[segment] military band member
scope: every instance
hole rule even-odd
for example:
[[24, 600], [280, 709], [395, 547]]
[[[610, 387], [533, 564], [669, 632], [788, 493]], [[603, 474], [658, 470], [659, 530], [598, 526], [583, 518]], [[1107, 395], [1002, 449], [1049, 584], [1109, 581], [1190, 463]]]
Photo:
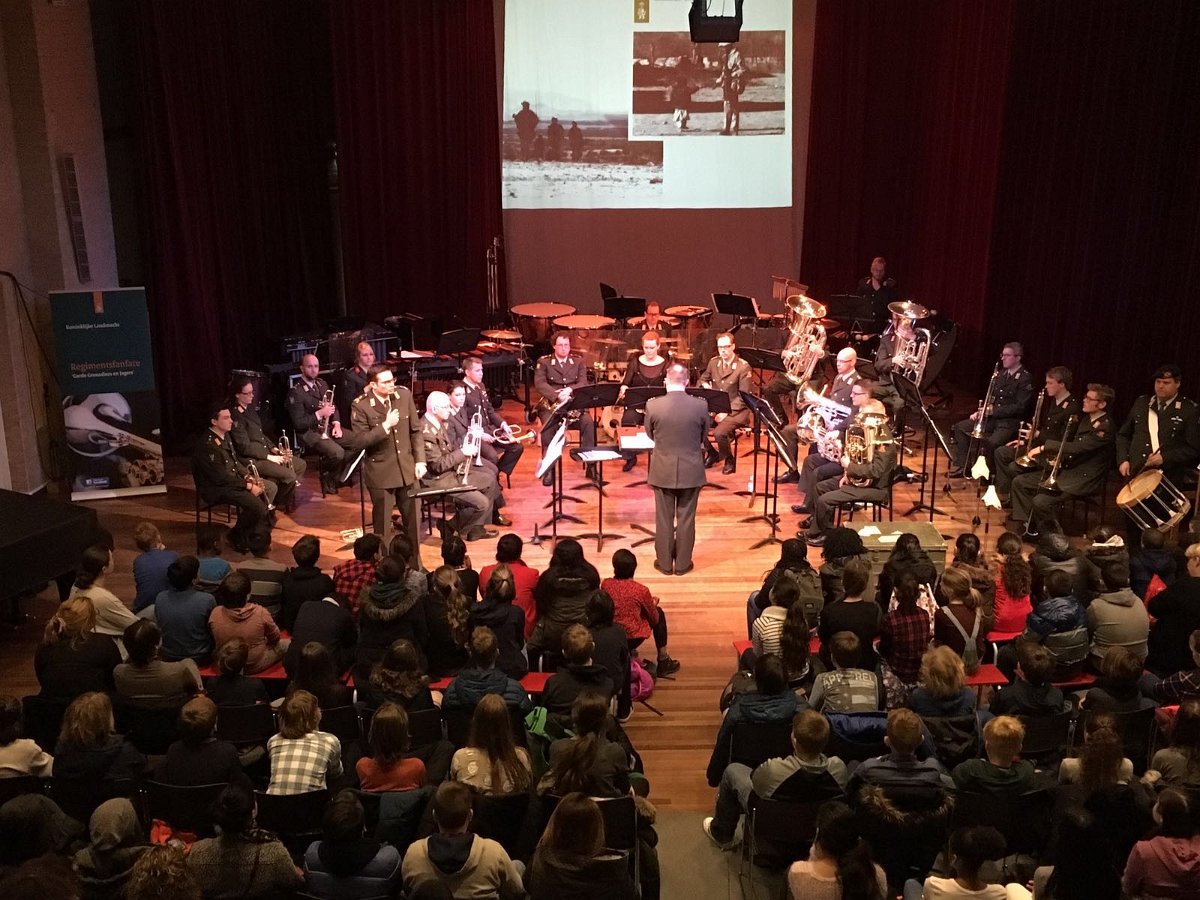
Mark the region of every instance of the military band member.
[[887, 260], [880, 255], [872, 260], [869, 274], [858, 282], [855, 293], [870, 300], [874, 320], [881, 328], [889, 316], [888, 304], [900, 299], [895, 279], [887, 275]]
[[643, 331], [656, 331], [663, 337], [669, 337], [671, 333], [671, 325], [662, 317], [660, 304], [656, 301], [652, 300], [646, 302], [643, 326]]
[[[665, 370], [669, 362], [659, 354], [659, 340], [661, 336], [657, 331], [645, 330], [641, 337], [642, 352], [628, 363], [618, 396], [617, 405], [624, 406], [620, 425], [627, 427], [640, 427], [644, 421], [644, 408], [626, 405], [625, 398], [629, 388], [661, 387], [664, 383]], [[629, 472], [636, 465], [637, 455], [633, 450], [623, 450], [624, 462], [623, 471]]]
[[289, 390], [286, 406], [299, 440], [305, 448], [319, 455], [323, 491], [336, 494], [339, 486], [341, 466], [344, 458], [344, 450], [339, 442], [343, 436], [342, 427], [335, 403], [324, 398], [330, 389], [328, 383], [318, 375], [320, 367], [318, 359], [313, 353], [302, 356], [299, 368], [301, 379]]
[[475, 489], [452, 495], [457, 512], [449, 524], [467, 542], [496, 536], [498, 532], [490, 527], [495, 503], [499, 495], [499, 488], [495, 478], [465, 455], [462, 446], [451, 443], [446, 424], [451, 416], [450, 398], [443, 392], [435, 391], [429, 394], [426, 401], [426, 412], [421, 422], [421, 436], [429, 469], [423, 483], [431, 487], [446, 487], [464, 484], [462, 473], [465, 467], [466, 483]]
[[229, 543], [240, 552], [247, 552], [248, 536], [255, 531], [270, 532], [269, 513], [277, 488], [271, 481], [255, 482], [247, 466], [237, 458], [230, 435], [233, 427], [233, 420], [228, 403], [219, 403], [210, 411], [210, 428], [198, 442], [193, 456], [192, 469], [198, 495], [206, 504], [232, 504], [238, 508], [237, 522], [228, 534]]
[[[725, 332], [718, 334], [716, 342], [718, 355], [710, 360], [700, 380], [700, 385], [705, 388], [724, 391], [729, 395], [731, 412], [714, 414], [711, 438], [704, 443], [706, 469], [723, 460], [723, 474], [731, 474], [736, 471], [736, 462], [731, 445], [731, 436], [737, 428], [749, 424], [752, 414], [740, 394], [751, 390], [752, 374], [750, 366], [736, 354], [736, 344], [732, 334]], [[714, 449], [712, 439], [717, 443]]]
[[[555, 337], [552, 353], [540, 358], [535, 366], [534, 387], [540, 396], [538, 415], [543, 428], [555, 407], [570, 400], [574, 391], [587, 386], [587, 367], [582, 359], [571, 355], [570, 334], [561, 333]], [[581, 450], [595, 448], [595, 420], [585, 410], [578, 418]], [[595, 466], [590, 464], [586, 467], [589, 478], [595, 478]], [[547, 472], [543, 482], [549, 484], [553, 473]], [[554, 436], [543, 435], [543, 446]]]
[[[822, 443], [814, 443], [812, 452], [806, 457], [801, 465], [798, 485], [805, 498], [802, 505], [792, 505], [792, 511], [798, 514], [812, 514], [814, 510], [813, 502], [818, 485], [822, 482], [843, 474], [843, 466], [840, 454], [835, 458], [829, 458], [824, 455]], [[858, 414], [873, 398], [875, 383], [867, 379], [859, 379], [850, 386], [850, 405], [854, 414]], [[842, 420], [826, 434], [831, 446], [834, 441], [842, 442], [848, 420]], [[801, 523], [802, 527], [807, 527], [807, 521]]]
[[409, 390], [396, 384], [393, 372], [388, 366], [377, 364], [368, 370], [370, 380], [366, 391], [351, 403], [351, 419], [354, 445], [366, 452], [362, 463], [364, 481], [371, 499], [374, 532], [382, 539], [386, 538], [393, 497], [400, 510], [405, 529], [414, 547], [419, 547], [418, 504], [412, 493], [426, 472], [425, 448], [421, 436], [422, 423]]
[[481, 412], [484, 430], [482, 449], [483, 458], [495, 464], [499, 472], [510, 477], [524, 451], [522, 444], [514, 442], [497, 443], [494, 434], [498, 429], [508, 435], [511, 442], [512, 428], [499, 414], [493, 406], [483, 382], [483, 361], [478, 357], [467, 357], [463, 364], [463, 383], [465, 388], [464, 411], [468, 421], [477, 412]]
[[1164, 364], [1155, 371], [1154, 396], [1142, 395], [1135, 400], [1128, 416], [1117, 433], [1116, 452], [1120, 475], [1129, 478], [1148, 468], [1161, 468], [1167, 478], [1178, 487], [1185, 481], [1188, 471], [1200, 458], [1200, 421], [1196, 402], [1180, 396], [1181, 370], [1176, 364]]
[[[450, 385], [449, 393], [451, 414], [445, 425], [451, 446], [462, 446], [470, 427], [470, 420], [466, 414], [466, 385], [460, 381], [452, 381]], [[499, 470], [496, 464], [483, 455], [481, 459], [481, 466], [497, 483], [499, 494], [495, 502], [492, 523], [509, 527], [512, 521], [502, 514], [500, 510], [506, 503], [502, 486], [499, 481]]]
[[994, 484], [1003, 504], [1009, 499], [1013, 479], [1022, 473], [1022, 469], [1016, 465], [1017, 448], [1021, 446], [1037, 447], [1049, 440], [1062, 440], [1067, 422], [1072, 415], [1081, 415], [1081, 403], [1071, 392], [1073, 377], [1069, 369], [1062, 366], [1055, 366], [1048, 370], [1045, 377], [1045, 402], [1049, 407], [1042, 413], [1043, 421], [1040, 428], [1038, 422], [1031, 422], [1031, 428], [1038, 430], [1027, 445], [1018, 439], [997, 447], [995, 453]]
[[232, 395], [229, 405], [233, 421], [231, 436], [234, 447], [239, 456], [246, 460], [254, 462], [261, 476], [277, 484], [276, 502], [280, 507], [286, 506], [293, 497], [297, 483], [307, 469], [303, 457], [293, 454], [289, 464], [283, 454], [278, 451], [274, 442], [267, 440], [258, 411], [254, 408], [255, 394], [254, 382], [251, 378], [238, 376], [231, 384]]
[[983, 455], [991, 471], [995, 471], [994, 452], [996, 448], [1005, 444], [1017, 437], [1021, 421], [1028, 411], [1033, 395], [1031, 374], [1022, 365], [1023, 347], [1015, 341], [1003, 345], [1000, 361], [1001, 370], [996, 378], [990, 408], [975, 412], [955, 425], [953, 437], [954, 455], [949, 478], [963, 477], [974, 461], [967, 458], [971, 445], [975, 443], [970, 434], [982, 414], [984, 418], [983, 436], [977, 441], [979, 453]]
[[[1012, 482], [1012, 515], [1015, 521], [1027, 521], [1026, 536], [1035, 539], [1040, 533], [1061, 531], [1056, 515], [1064, 497], [1091, 497], [1100, 490], [1111, 465], [1115, 440], [1115, 424], [1106, 410], [1114, 398], [1113, 389], [1103, 384], [1088, 384], [1082, 403], [1082, 413], [1073, 436], [1064, 445], [1062, 439], [1049, 439], [1029, 452], [1041, 463], [1038, 470], [1018, 475]], [[1057, 490], [1049, 490], [1039, 487], [1061, 453], [1061, 462], [1056, 477]]]
[[337, 403], [340, 420], [348, 422], [351, 417], [350, 409], [353, 400], [362, 394], [369, 381], [368, 370], [377, 362], [372, 344], [364, 341], [356, 345], [354, 366], [342, 371]]
[[[833, 402], [844, 407], [852, 407], [851, 389], [862, 379], [856, 369], [858, 358], [856, 350], [852, 347], [846, 347], [839, 351], [836, 357], [836, 374], [822, 392]], [[799, 466], [803, 464], [800, 454], [801, 441], [808, 446], [810, 454], [818, 452], [812, 443], [814, 437], [811, 428], [802, 428], [799, 422], [786, 426], [783, 430], [791, 458]], [[791, 469], [776, 478], [778, 483], [798, 483], [800, 478], [798, 469]], [[835, 429], [841, 420], [830, 416], [828, 411], [824, 417]]]

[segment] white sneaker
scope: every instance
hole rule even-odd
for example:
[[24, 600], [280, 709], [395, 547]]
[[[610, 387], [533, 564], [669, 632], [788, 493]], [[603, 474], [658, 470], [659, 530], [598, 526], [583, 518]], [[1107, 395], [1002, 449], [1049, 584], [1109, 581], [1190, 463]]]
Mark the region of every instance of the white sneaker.
[[702, 825], [703, 831], [712, 843], [721, 851], [728, 851], [734, 849], [737, 845], [737, 841], [721, 842], [712, 834], [712, 824], [715, 818], [711, 816], [704, 819]]

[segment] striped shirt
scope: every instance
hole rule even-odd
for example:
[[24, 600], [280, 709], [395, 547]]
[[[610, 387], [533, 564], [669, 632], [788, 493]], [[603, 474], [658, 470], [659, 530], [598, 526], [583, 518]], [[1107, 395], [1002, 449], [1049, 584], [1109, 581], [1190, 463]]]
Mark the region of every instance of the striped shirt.
[[767, 607], [754, 623], [752, 629], [752, 641], [756, 657], [772, 654], [781, 656], [780, 639], [788, 611], [784, 607], [774, 606]]

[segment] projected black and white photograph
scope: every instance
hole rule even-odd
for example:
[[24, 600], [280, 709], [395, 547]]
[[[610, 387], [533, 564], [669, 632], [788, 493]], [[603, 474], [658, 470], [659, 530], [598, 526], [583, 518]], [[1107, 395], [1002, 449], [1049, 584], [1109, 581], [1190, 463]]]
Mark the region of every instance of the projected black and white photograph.
[[787, 122], [786, 91], [786, 33], [781, 30], [743, 31], [737, 44], [695, 44], [687, 32], [633, 32], [632, 85], [632, 133], [633, 137], [689, 136], [742, 136], [785, 134]]

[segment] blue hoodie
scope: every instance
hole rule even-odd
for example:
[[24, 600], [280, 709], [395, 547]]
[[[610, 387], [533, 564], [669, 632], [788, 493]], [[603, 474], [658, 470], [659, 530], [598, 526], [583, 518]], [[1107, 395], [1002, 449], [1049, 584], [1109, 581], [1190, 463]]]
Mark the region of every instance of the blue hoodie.
[[801, 701], [790, 688], [779, 694], [769, 695], [753, 692], [740, 695], [729, 709], [721, 724], [707, 769], [707, 779], [710, 786], [715, 788], [719, 785], [730, 755], [734, 726], [740, 722], [763, 723], [791, 722], [797, 713], [809, 707], [806, 701]]

